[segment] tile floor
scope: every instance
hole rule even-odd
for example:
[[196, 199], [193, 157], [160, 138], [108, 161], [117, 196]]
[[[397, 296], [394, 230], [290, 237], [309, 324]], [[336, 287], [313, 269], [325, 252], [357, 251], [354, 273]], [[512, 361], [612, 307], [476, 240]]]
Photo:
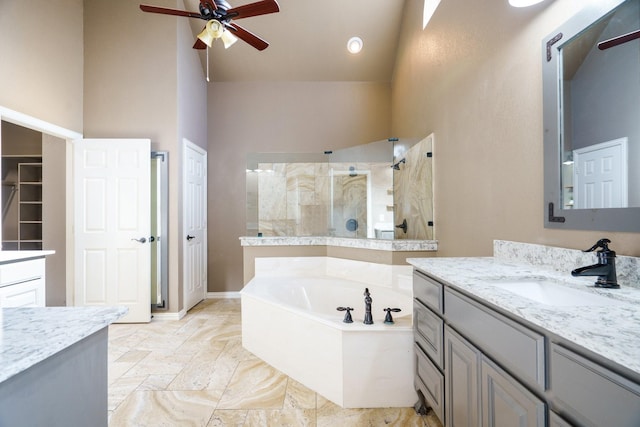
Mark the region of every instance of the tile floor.
[[148, 324], [116, 324], [109, 327], [109, 425], [114, 427], [149, 426], [340, 426], [403, 426], [442, 427], [433, 414], [418, 416], [412, 408], [362, 409], [343, 409], [266, 364], [241, 347], [240, 299], [211, 299], [201, 302], [179, 321], [153, 321]]

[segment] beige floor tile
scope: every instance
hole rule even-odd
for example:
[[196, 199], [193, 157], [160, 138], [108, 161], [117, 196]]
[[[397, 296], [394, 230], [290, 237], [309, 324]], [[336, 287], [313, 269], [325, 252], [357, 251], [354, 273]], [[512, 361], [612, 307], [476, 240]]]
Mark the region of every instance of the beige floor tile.
[[229, 384], [225, 390], [218, 406], [219, 409], [282, 409], [286, 391], [287, 377], [283, 374], [260, 360], [248, 360], [240, 362]]
[[134, 391], [146, 380], [146, 376], [138, 377], [120, 378], [109, 385], [108, 390], [108, 410], [114, 410]]
[[127, 398], [114, 412], [111, 417], [110, 426], [115, 427], [144, 427], [148, 426], [159, 427], [171, 427], [206, 426], [212, 415], [220, 395], [214, 391], [207, 391], [136, 391], [130, 394]]
[[284, 409], [316, 409], [316, 393], [300, 383], [290, 378], [288, 380], [284, 404]]
[[[269, 427], [316, 427], [316, 414], [314, 409], [288, 409], [286, 410], [249, 410], [244, 425], [250, 427], [268, 426]], [[333, 426], [341, 426], [345, 424], [336, 424]]]
[[204, 301], [195, 307], [182, 319], [177, 321], [155, 320], [148, 324], [117, 324], [109, 326], [109, 425], [120, 427], [155, 426], [253, 426], [260, 427], [283, 426], [399, 426], [442, 427], [434, 415], [418, 416], [412, 408], [368, 409], [343, 409], [266, 364], [242, 347], [241, 336], [240, 299], [217, 299]]
[[157, 390], [166, 390], [171, 382], [175, 379], [176, 375], [154, 375], [156, 374], [147, 376], [145, 381], [140, 384], [137, 389], [139, 391], [148, 390], [146, 391]]
[[239, 427], [245, 425], [245, 421], [247, 417], [247, 410], [215, 410], [211, 418], [207, 427]]
[[142, 360], [148, 356], [152, 352], [148, 351], [130, 350], [125, 353], [117, 359], [116, 358], [115, 362], [120, 363], [136, 363]]

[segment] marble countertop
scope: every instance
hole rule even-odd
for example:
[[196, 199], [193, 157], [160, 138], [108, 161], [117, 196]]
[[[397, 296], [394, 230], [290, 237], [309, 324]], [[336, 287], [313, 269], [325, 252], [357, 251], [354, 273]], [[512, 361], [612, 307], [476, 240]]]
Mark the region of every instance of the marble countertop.
[[107, 326], [122, 316], [129, 310], [125, 307], [36, 307], [32, 308], [0, 308], [0, 383], [20, 373]]
[[325, 236], [306, 236], [302, 237], [290, 236], [274, 236], [270, 237], [240, 237], [241, 245], [244, 246], [332, 246], [354, 248], [391, 251], [437, 251], [437, 240], [415, 240], [401, 239], [395, 240], [381, 239], [349, 238]]
[[44, 257], [44, 256], [51, 255], [56, 252], [52, 250], [36, 250], [18, 251], [0, 250], [0, 264], [7, 263], [29, 259]]
[[[406, 260], [415, 267], [467, 294], [496, 307], [509, 314], [576, 344], [640, 376], [640, 288], [625, 285], [618, 289], [603, 289], [593, 287], [596, 277], [574, 277], [570, 276], [571, 267], [561, 272], [534, 265], [491, 257], [483, 258], [411, 258]], [[582, 292], [599, 295], [606, 299], [602, 303], [583, 305], [569, 301], [555, 301], [550, 305], [533, 300], [497, 286], [500, 282], [526, 280], [551, 280], [554, 285], [566, 287]]]

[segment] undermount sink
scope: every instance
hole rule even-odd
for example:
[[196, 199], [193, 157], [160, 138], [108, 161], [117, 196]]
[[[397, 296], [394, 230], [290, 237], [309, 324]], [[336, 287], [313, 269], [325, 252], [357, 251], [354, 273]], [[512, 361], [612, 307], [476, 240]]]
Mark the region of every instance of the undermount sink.
[[621, 303], [620, 301], [595, 294], [561, 285], [551, 280], [545, 279], [533, 279], [529, 278], [520, 280], [500, 280], [492, 281], [492, 285], [544, 305], [553, 306], [604, 306], [617, 305]]

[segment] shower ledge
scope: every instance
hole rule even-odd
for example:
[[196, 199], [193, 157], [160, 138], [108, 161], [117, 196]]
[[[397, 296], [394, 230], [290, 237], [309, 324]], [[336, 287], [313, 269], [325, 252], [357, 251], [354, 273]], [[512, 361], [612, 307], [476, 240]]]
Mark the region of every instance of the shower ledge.
[[410, 251], [437, 251], [438, 240], [418, 240], [400, 239], [396, 240], [378, 239], [352, 238], [321, 236], [284, 236], [262, 237], [245, 236], [240, 238], [241, 246], [330, 246], [348, 248], [369, 249], [376, 250], [397, 252]]

